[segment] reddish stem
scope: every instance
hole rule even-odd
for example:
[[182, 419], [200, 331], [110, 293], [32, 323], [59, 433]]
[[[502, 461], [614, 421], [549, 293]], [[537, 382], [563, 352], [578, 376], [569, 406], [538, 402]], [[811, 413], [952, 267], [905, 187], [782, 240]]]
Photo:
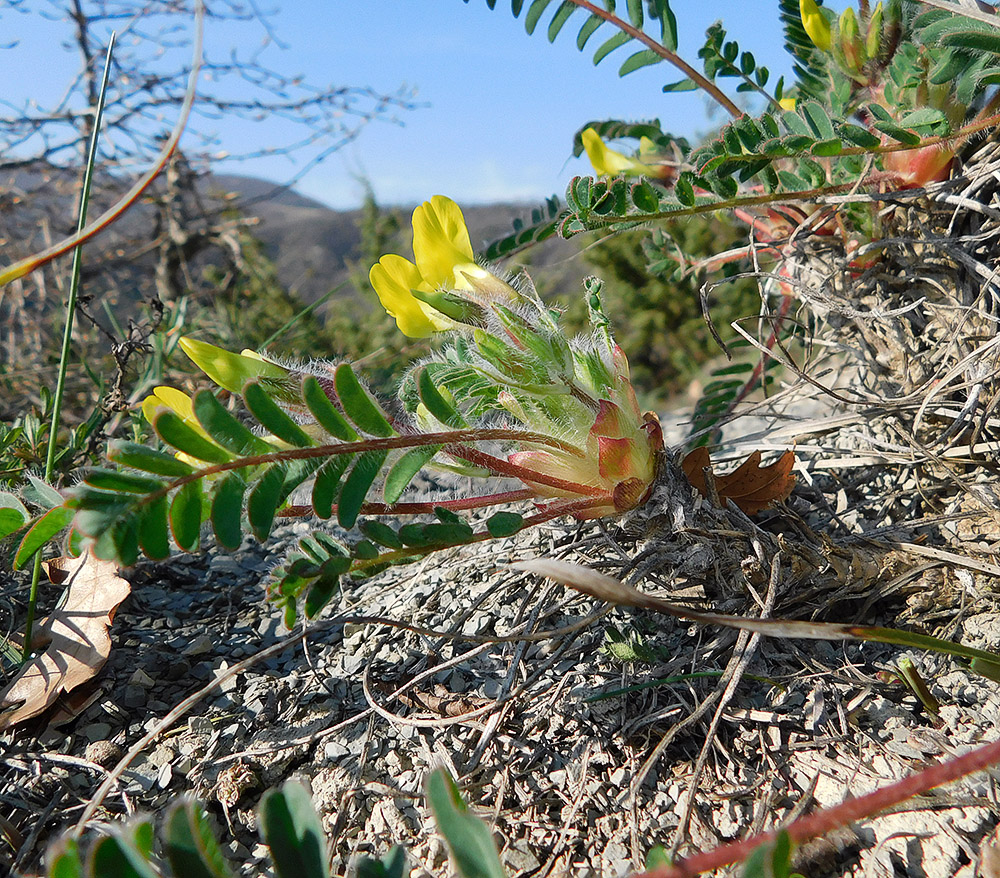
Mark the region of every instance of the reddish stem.
[[[1000, 741], [995, 741], [943, 763], [938, 763], [888, 786], [796, 820], [785, 828], [792, 842], [798, 844], [877, 813], [937, 787], [1000, 762]], [[719, 847], [683, 860], [669, 866], [641, 873], [633, 878], [687, 878], [745, 860], [757, 847], [775, 841], [780, 830], [772, 830], [741, 841]]]
[[[434, 502], [406, 502], [393, 504], [375, 503], [366, 503], [361, 506], [360, 515], [412, 515], [433, 513], [436, 508], [443, 508], [455, 511], [477, 509], [530, 499], [536, 495], [533, 490], [525, 488], [511, 491], [460, 499], [453, 499]], [[313, 513], [313, 507], [305, 505], [287, 506], [281, 513], [281, 517], [302, 517]]]

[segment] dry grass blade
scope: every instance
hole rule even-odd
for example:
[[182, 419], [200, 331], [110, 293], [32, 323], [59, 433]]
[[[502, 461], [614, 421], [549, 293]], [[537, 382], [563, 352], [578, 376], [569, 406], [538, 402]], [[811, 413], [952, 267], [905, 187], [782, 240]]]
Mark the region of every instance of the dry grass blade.
[[881, 627], [839, 623], [743, 617], [691, 610], [642, 592], [627, 584], [585, 566], [554, 559], [542, 558], [512, 563], [512, 567], [552, 579], [598, 599], [619, 605], [647, 609], [682, 619], [754, 632], [765, 636], [821, 640], [852, 640], [873, 641], [929, 650], [971, 659], [972, 669], [991, 679], [1000, 679], [1000, 655], [938, 638], [909, 631]]
[[38, 634], [47, 644], [45, 650], [24, 665], [14, 679], [0, 694], [0, 730], [42, 714], [63, 694], [90, 680], [100, 671], [110, 654], [111, 640], [108, 631], [118, 607], [131, 592], [130, 584], [118, 575], [117, 565], [96, 559], [86, 552], [77, 559], [59, 559], [48, 563], [49, 577], [54, 581], [68, 580], [67, 600], [40, 626]]

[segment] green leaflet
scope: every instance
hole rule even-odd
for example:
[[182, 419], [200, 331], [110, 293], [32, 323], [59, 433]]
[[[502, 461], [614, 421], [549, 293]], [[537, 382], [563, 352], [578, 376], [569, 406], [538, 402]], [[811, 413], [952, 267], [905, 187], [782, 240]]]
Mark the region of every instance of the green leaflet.
[[356, 455], [340, 454], [333, 457], [324, 463], [318, 471], [313, 485], [312, 500], [313, 509], [318, 516], [327, 520], [332, 514], [333, 503], [342, 477]]
[[268, 395], [259, 382], [250, 382], [244, 387], [243, 398], [248, 408], [264, 428], [279, 439], [295, 447], [303, 448], [315, 445], [313, 439]]
[[168, 409], [161, 409], [154, 419], [154, 428], [162, 440], [172, 447], [196, 459], [210, 463], [220, 464], [229, 462], [233, 457], [228, 451], [206, 438], [182, 420], [176, 413]]
[[110, 444], [107, 457], [110, 461], [142, 471], [170, 477], [182, 477], [194, 473], [194, 467], [178, 459], [170, 453], [129, 441], [115, 440]]
[[403, 544], [398, 535], [391, 527], [382, 522], [370, 518], [359, 523], [358, 528], [367, 538], [388, 548], [393, 549], [399, 549], [403, 548]]
[[338, 575], [321, 575], [308, 589], [303, 607], [307, 619], [314, 619], [339, 591], [340, 580]]
[[218, 482], [214, 489], [211, 508], [211, 520], [217, 541], [225, 548], [232, 550], [238, 549], [242, 541], [242, 508], [243, 496], [247, 486], [243, 477], [237, 473], [231, 472]]
[[530, 35], [532, 35], [540, 19], [551, 0], [533, 0], [529, 8], [525, 18], [525, 26], [526, 32]]
[[429, 776], [426, 787], [427, 797], [440, 832], [445, 837], [455, 869], [464, 878], [508, 878], [500, 862], [493, 836], [487, 824], [471, 812], [463, 800], [455, 782], [445, 769], [439, 768]]
[[595, 15], [591, 15], [578, 32], [576, 43], [579, 51], [583, 51], [589, 39], [600, 26], [604, 20]]
[[255, 538], [262, 543], [270, 534], [276, 512], [285, 497], [286, 464], [280, 462], [271, 465], [267, 468], [252, 489], [248, 498], [247, 509], [248, 516]]
[[524, 519], [522, 515], [510, 512], [499, 512], [490, 516], [486, 523], [487, 530], [491, 536], [497, 538], [510, 536], [520, 531], [524, 526]]
[[374, 436], [387, 437], [394, 435], [394, 430], [381, 408], [371, 395], [366, 391], [349, 365], [341, 364], [335, 371], [334, 382], [337, 393], [345, 413], [358, 428]]
[[179, 878], [230, 878], [232, 873], [213, 834], [207, 815], [199, 804], [190, 800], [179, 800], [170, 807], [165, 818], [164, 831], [165, 856], [171, 867], [173, 874]]
[[417, 387], [420, 399], [431, 415], [444, 424], [457, 429], [467, 428], [468, 424], [452, 403], [444, 397], [434, 383], [429, 369], [425, 367], [420, 370], [417, 377]]
[[644, 67], [649, 67], [655, 64], [659, 64], [663, 59], [651, 49], [643, 49], [629, 56], [618, 70], [618, 76], [625, 76], [635, 70], [639, 70]]
[[396, 503], [402, 494], [420, 470], [433, 459], [442, 445], [417, 447], [409, 450], [396, 461], [387, 474], [383, 490], [383, 498], [386, 503], [391, 504]]
[[309, 375], [303, 381], [302, 391], [304, 400], [310, 411], [322, 428], [335, 438], [344, 441], [355, 441], [358, 437], [358, 433], [350, 425], [336, 408], [323, 390], [319, 382], [315, 376]]
[[64, 836], [54, 843], [48, 850], [46, 854], [46, 859], [48, 870], [48, 878], [83, 878], [83, 867], [78, 843], [74, 838]]
[[192, 400], [192, 406], [194, 413], [202, 427], [216, 442], [234, 453], [243, 456], [268, 453], [276, 450], [267, 441], [257, 436], [222, 405], [212, 392], [205, 389], [195, 394]]
[[310, 794], [302, 784], [296, 781], [287, 781], [280, 790], [270, 790], [263, 796], [260, 806], [260, 831], [271, 852], [276, 878], [329, 878], [330, 872], [327, 863], [327, 847], [321, 824], [312, 804]]
[[136, 846], [119, 831], [110, 836], [103, 837], [94, 842], [88, 857], [88, 865], [91, 876], [115, 876], [115, 878], [159, 878], [156, 871]]
[[27, 509], [21, 501], [13, 494], [6, 492], [0, 492], [0, 541], [21, 528], [30, 517]]
[[147, 494], [161, 489], [166, 485], [163, 481], [133, 473], [101, 468], [90, 469], [84, 479], [85, 483], [95, 488], [108, 491], [141, 494]]
[[139, 545], [147, 556], [154, 560], [161, 560], [168, 557], [170, 553], [168, 534], [168, 511], [169, 505], [167, 496], [164, 494], [140, 508], [137, 530], [137, 536]]
[[570, 17], [579, 7], [567, 0], [563, 0], [549, 24], [547, 36], [550, 43], [554, 42], [563, 26]]
[[74, 514], [72, 509], [62, 506], [57, 506], [49, 510], [34, 523], [22, 539], [15, 556], [13, 565], [14, 569], [19, 569], [41, 549], [44, 545], [72, 522]]
[[601, 61], [615, 50], [629, 42], [632, 38], [626, 33], [619, 31], [603, 43], [596, 51], [593, 58], [593, 65], [598, 65]]
[[342, 527], [349, 529], [354, 526], [368, 492], [381, 470], [388, 454], [386, 450], [374, 450], [360, 455], [347, 478], [341, 491], [338, 503], [338, 521]]
[[29, 473], [28, 478], [29, 484], [23, 488], [23, 496], [29, 502], [47, 509], [63, 505], [64, 497], [53, 487], [41, 479]]
[[399, 845], [394, 845], [384, 857], [377, 861], [366, 856], [361, 858], [356, 864], [357, 878], [407, 878], [409, 871], [407, 867], [406, 849]]
[[460, 521], [420, 524], [407, 524], [399, 529], [398, 536], [402, 543], [408, 547], [421, 548], [429, 546], [441, 546], [460, 545], [469, 541], [475, 536], [472, 528], [464, 522]]
[[202, 518], [202, 495], [201, 482], [197, 479], [184, 484], [174, 496], [170, 504], [169, 521], [174, 540], [178, 547], [187, 552], [196, 552], [200, 542], [200, 530]]

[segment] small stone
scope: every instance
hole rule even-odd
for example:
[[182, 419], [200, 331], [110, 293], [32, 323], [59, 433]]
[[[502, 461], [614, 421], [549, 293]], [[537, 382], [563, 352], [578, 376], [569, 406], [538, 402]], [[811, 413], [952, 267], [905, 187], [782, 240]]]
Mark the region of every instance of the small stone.
[[122, 702], [125, 707], [136, 708], [144, 706], [147, 700], [147, 693], [145, 689], [136, 685], [127, 685], [122, 696]]
[[165, 789], [169, 786], [173, 776], [172, 764], [168, 762], [162, 765], [156, 779], [157, 786], [161, 789]]
[[124, 750], [117, 744], [108, 740], [99, 740], [88, 744], [84, 752], [84, 758], [89, 761], [108, 769], [117, 764], [124, 755]]
[[146, 689], [152, 689], [156, 682], [142, 668], [137, 668], [133, 673], [129, 679], [130, 684]]
[[190, 642], [187, 647], [183, 650], [183, 654], [189, 656], [193, 656], [202, 655], [214, 651], [217, 644], [217, 639], [208, 633], [203, 633]]
[[91, 742], [101, 741], [107, 738], [111, 732], [111, 728], [110, 724], [103, 722], [96, 722], [88, 725], [82, 729], [83, 735]]
[[188, 722], [189, 731], [193, 734], [198, 735], [209, 736], [213, 733], [214, 727], [210, 719], [204, 716], [196, 716], [190, 718]]

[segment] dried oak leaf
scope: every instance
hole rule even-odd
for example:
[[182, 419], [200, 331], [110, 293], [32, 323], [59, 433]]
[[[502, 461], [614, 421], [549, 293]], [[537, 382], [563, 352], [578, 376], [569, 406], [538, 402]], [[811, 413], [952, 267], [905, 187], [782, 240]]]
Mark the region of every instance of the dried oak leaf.
[[68, 589], [65, 602], [39, 626], [39, 640], [47, 645], [45, 650], [23, 666], [18, 674], [0, 694], [0, 730], [37, 716], [49, 708], [59, 696], [92, 679], [104, 665], [110, 653], [111, 643], [108, 631], [118, 607], [130, 593], [130, 584], [118, 575], [118, 565], [94, 558], [87, 552], [76, 558], [56, 559], [48, 564], [49, 578], [54, 582], [67, 581]]
[[[775, 463], [760, 467], [761, 453], [755, 450], [735, 471], [726, 475], [715, 475], [715, 483], [720, 500], [730, 499], [746, 514], [753, 515], [775, 502], [786, 499], [790, 495], [795, 483], [795, 476], [791, 473], [796, 460], [793, 451], [786, 451]], [[691, 483], [705, 498], [708, 492], [704, 470], [711, 462], [707, 448], [699, 447], [690, 452], [681, 462], [681, 468]]]

